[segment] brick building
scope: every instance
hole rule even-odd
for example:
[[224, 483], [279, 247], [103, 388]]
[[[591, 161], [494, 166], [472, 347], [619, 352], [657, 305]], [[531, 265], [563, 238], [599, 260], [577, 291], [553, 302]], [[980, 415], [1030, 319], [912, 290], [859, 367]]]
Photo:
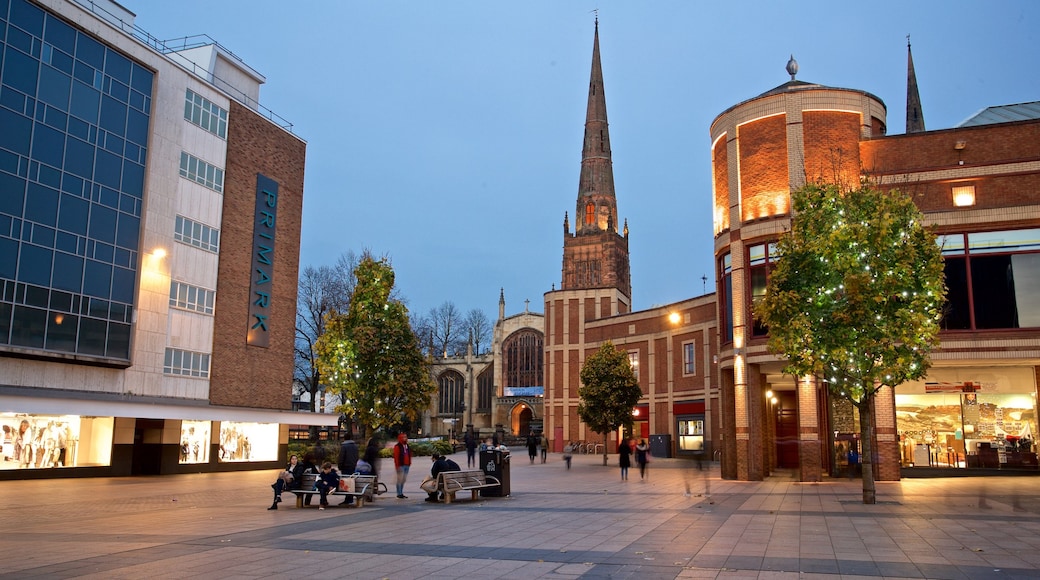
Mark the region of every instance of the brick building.
[[[906, 135], [887, 135], [887, 110], [882, 100], [866, 91], [833, 87], [797, 80], [797, 62], [788, 62], [790, 81], [721, 112], [710, 126], [716, 270], [716, 293], [633, 313], [626, 224], [619, 235], [597, 26], [574, 233], [565, 215], [561, 287], [545, 293], [545, 428], [557, 451], [569, 440], [600, 441], [577, 419], [579, 372], [586, 356], [607, 340], [627, 351], [645, 395], [635, 409], [635, 437], [655, 436], [662, 452], [681, 454], [706, 453], [721, 460], [724, 478], [760, 480], [779, 468], [793, 469], [804, 482], [845, 471], [848, 448], [859, 445], [858, 422], [850, 405], [835, 400], [813, 379], [784, 376], [781, 361], [766, 350], [767, 330], [755, 317], [754, 305], [764, 296], [778, 236], [790, 225], [790, 192], [813, 180], [856, 185], [863, 179], [910, 192], [943, 243], [949, 299], [938, 347], [927, 379], [880, 392], [875, 413], [877, 479], [894, 480], [910, 467], [1035, 469], [1036, 403], [1040, 337], [1040, 161], [1040, 107], [1035, 103], [988, 108], [954, 129], [926, 130], [909, 46]], [[612, 452], [619, 434], [611, 434], [605, 444]]]
[[260, 87], [267, 79], [209, 37], [192, 37], [173, 47], [149, 35], [134, 24], [134, 15], [114, 1], [13, 0], [0, 4], [3, 85], [0, 89], [0, 354], [0, 423], [4, 427], [0, 478], [172, 473], [273, 467], [282, 463], [289, 424], [335, 421], [335, 417], [290, 411], [297, 281], [306, 145], [284, 121], [258, 104]]

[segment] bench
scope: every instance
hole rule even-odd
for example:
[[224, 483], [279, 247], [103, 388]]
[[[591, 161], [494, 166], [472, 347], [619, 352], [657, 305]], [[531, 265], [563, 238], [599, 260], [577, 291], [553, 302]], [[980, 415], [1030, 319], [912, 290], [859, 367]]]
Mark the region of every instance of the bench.
[[[354, 479], [354, 492], [348, 492], [337, 489], [328, 493], [328, 497], [336, 496], [345, 497], [355, 497], [358, 507], [363, 507], [365, 501], [373, 501], [376, 495], [387, 492], [386, 484], [378, 482], [377, 476], [355, 474], [342, 477], [341, 479]], [[301, 479], [301, 487], [294, 489], [288, 489], [284, 491], [295, 494], [296, 500], [296, 507], [300, 508], [304, 507], [304, 501], [306, 497], [320, 496], [320, 492], [313, 487], [318, 479], [318, 474], [312, 473], [304, 473]]]
[[501, 482], [496, 477], [487, 475], [481, 470], [467, 470], [465, 471], [454, 471], [442, 472], [438, 474], [437, 489], [443, 496], [446, 503], [453, 503], [456, 492], [468, 490], [472, 491], [472, 499], [476, 500], [480, 489], [500, 486]]

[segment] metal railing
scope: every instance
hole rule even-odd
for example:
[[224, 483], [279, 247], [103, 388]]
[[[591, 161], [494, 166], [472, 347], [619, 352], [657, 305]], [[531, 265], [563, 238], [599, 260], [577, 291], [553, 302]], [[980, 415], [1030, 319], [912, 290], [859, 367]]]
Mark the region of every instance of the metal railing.
[[[136, 24], [126, 22], [91, 0], [75, 0], [82, 6], [125, 34], [164, 56], [171, 62], [204, 81], [218, 88], [243, 105], [257, 112], [287, 132], [292, 133], [293, 124], [261, 104], [212, 72], [196, 64], [177, 52], [203, 46], [213, 45], [234, 59], [242, 66], [258, 76], [262, 76], [239, 57], [207, 35], [196, 35], [166, 41], [157, 38]], [[188, 39], [204, 39], [209, 42], [197, 41], [189, 44]]]

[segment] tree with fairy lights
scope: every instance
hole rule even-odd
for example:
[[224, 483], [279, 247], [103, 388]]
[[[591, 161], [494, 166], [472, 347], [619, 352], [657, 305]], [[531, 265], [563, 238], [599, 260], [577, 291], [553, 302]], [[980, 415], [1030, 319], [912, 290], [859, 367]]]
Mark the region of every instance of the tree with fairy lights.
[[772, 269], [760, 314], [769, 328], [769, 349], [786, 358], [785, 372], [798, 377], [815, 376], [823, 380], [833, 395], [847, 399], [858, 409], [862, 444], [863, 503], [876, 504], [876, 490], [872, 466], [875, 442], [873, 427], [874, 397], [883, 386], [891, 387], [925, 376], [930, 364], [929, 352], [936, 344], [945, 292], [942, 256], [934, 234], [924, 225], [922, 215], [909, 196], [896, 190], [882, 191], [864, 183], [855, 190], [843, 190], [837, 185], [809, 184], [792, 193], [793, 216], [790, 231], [780, 236], [778, 243], [780, 258]]
[[318, 368], [329, 391], [341, 395], [344, 403], [335, 410], [354, 417], [368, 436], [376, 430], [401, 423], [404, 418], [415, 420], [429, 405], [435, 386], [430, 377], [427, 361], [421, 353], [417, 339], [411, 328], [406, 307], [392, 296], [395, 274], [387, 259], [375, 259], [366, 253], [358, 264], [355, 272], [356, 284], [346, 313], [331, 312], [326, 318], [325, 330], [315, 345]]

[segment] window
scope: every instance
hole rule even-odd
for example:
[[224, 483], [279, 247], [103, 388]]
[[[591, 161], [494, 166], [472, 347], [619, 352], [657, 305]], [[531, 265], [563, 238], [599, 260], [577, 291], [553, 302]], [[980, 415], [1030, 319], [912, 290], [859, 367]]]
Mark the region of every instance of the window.
[[945, 330], [1040, 328], [1040, 229], [1024, 229], [939, 236], [937, 240], [942, 248], [946, 281], [948, 289], [941, 327]]
[[679, 453], [686, 452], [699, 453], [704, 451], [704, 415], [694, 415], [690, 416], [677, 418], [678, 449]]
[[733, 322], [732, 285], [732, 269], [731, 254], [727, 253], [721, 259], [719, 264], [721, 272], [721, 294], [719, 302], [721, 322], [722, 343], [732, 343], [734, 326]]
[[515, 333], [505, 340], [503, 346], [504, 370], [503, 387], [507, 389], [530, 387], [543, 387], [543, 335], [539, 332], [526, 328]]
[[169, 375], [208, 378], [210, 362], [210, 355], [206, 353], [202, 353], [172, 348], [167, 347], [165, 351], [164, 374]]
[[592, 225], [595, 221], [595, 207], [593, 203], [587, 203], [585, 210], [585, 225]]
[[494, 373], [493, 371], [494, 365], [492, 364], [483, 370], [477, 378], [477, 385], [478, 387], [476, 412], [482, 412], [486, 413], [491, 411], [492, 401], [495, 395], [494, 389], [493, 378]]
[[754, 245], [749, 248], [749, 264], [751, 301], [753, 321], [752, 336], [763, 336], [768, 334], [768, 329], [756, 313], [757, 307], [765, 297], [769, 275], [777, 256], [776, 243]]
[[182, 152], [180, 163], [180, 176], [187, 178], [219, 193], [223, 193], [224, 172], [223, 170], [185, 152]]
[[631, 351], [627, 353], [629, 361], [630, 366], [637, 381], [639, 380], [639, 355], [638, 351]]
[[219, 230], [178, 215], [176, 219], [175, 228], [175, 240], [187, 244], [215, 253], [219, 251]]
[[190, 122], [222, 138], [226, 138], [228, 111], [220, 107], [189, 89], [186, 89], [185, 120]]
[[976, 198], [974, 185], [952, 186], [952, 196], [953, 202], [956, 207], [966, 207], [975, 205]]
[[176, 281], [172, 281], [170, 291], [170, 306], [177, 308], [199, 312], [205, 314], [213, 314], [215, 299], [215, 291], [205, 289]]
[[459, 373], [455, 371], [450, 370], [445, 372], [438, 377], [439, 395], [439, 410], [441, 415], [449, 415], [456, 416], [464, 411], [464, 387], [465, 381], [463, 376]]
[[683, 375], [691, 375], [696, 374], [696, 355], [695, 342], [691, 341], [683, 344]]

